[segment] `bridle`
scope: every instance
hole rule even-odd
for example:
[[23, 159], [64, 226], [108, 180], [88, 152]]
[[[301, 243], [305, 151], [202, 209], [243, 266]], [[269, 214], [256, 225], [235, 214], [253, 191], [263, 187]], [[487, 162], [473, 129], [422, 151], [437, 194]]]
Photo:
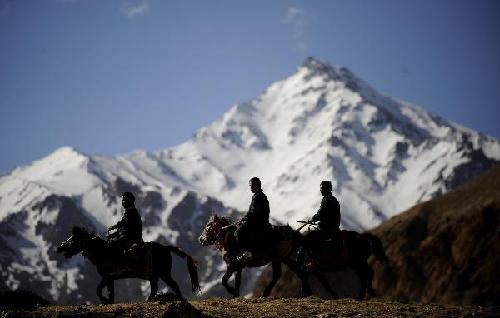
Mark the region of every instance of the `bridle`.
[[218, 250], [223, 250], [224, 248], [223, 244], [225, 239], [225, 236], [227, 232], [227, 230], [223, 230], [223, 228], [219, 222], [212, 221], [208, 226], [205, 237], [209, 237], [214, 238], [213, 243]]

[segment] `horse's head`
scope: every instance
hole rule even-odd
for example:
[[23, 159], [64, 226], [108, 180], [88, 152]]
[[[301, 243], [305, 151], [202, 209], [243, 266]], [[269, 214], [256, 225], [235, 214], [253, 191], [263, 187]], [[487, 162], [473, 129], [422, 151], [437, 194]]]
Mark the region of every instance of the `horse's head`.
[[204, 228], [201, 235], [199, 237], [199, 242], [204, 246], [212, 245], [216, 243], [220, 236], [223, 230], [223, 227], [229, 225], [230, 221], [224, 217], [220, 217], [215, 214], [209, 218], [208, 222]]
[[83, 251], [85, 244], [91, 239], [91, 235], [85, 229], [81, 227], [74, 226], [72, 230], [71, 236], [65, 241], [59, 245], [57, 249], [57, 253], [62, 253], [67, 259]]

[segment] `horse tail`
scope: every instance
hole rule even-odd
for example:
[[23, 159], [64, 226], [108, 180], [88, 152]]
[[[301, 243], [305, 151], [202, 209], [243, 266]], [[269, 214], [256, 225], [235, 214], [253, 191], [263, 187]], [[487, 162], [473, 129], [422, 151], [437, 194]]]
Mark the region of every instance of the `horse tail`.
[[173, 246], [166, 246], [169, 252], [172, 252], [181, 258], [187, 258], [186, 262], [191, 281], [192, 289], [193, 293], [198, 293], [200, 290], [198, 275], [197, 271], [198, 265], [198, 264], [192, 257], [187, 254], [180, 248]]
[[384, 262], [388, 261], [388, 258], [383, 247], [383, 245], [380, 239], [376, 235], [369, 233], [363, 233], [362, 236], [364, 238], [370, 242], [372, 252], [379, 261]]

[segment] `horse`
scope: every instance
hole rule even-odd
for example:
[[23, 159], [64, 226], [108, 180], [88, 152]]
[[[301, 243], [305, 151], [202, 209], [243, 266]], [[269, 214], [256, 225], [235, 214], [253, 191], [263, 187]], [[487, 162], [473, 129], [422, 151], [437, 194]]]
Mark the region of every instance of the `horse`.
[[365, 299], [367, 293], [371, 296], [375, 296], [375, 292], [373, 288], [372, 283], [374, 272], [368, 263], [368, 258], [373, 254], [377, 260], [384, 262], [388, 260], [381, 241], [376, 235], [367, 232], [362, 234], [352, 231], [343, 230], [339, 232], [336, 238], [320, 242], [303, 240], [303, 246], [309, 253], [308, 257], [299, 262], [305, 276], [311, 273], [315, 274], [319, 278], [321, 283], [334, 298], [338, 298], [337, 294], [330, 286], [322, 274], [329, 272], [342, 270], [350, 267], [361, 280], [361, 289], [357, 299], [361, 300]]
[[[191, 281], [192, 292], [198, 292], [200, 288], [198, 281], [197, 265], [191, 256], [188, 255], [179, 248], [174, 246], [167, 246], [154, 242], [145, 242], [139, 250], [135, 252], [135, 255], [127, 255], [120, 254], [115, 248], [110, 248], [105, 240], [95, 235], [90, 233], [83, 228], [75, 226], [72, 230], [71, 236], [57, 248], [57, 253], [62, 253], [67, 259], [79, 253], [90, 260], [97, 268], [98, 273], [103, 277], [97, 287], [97, 295], [103, 303], [114, 303], [114, 280], [128, 278], [137, 278], [150, 281], [151, 291], [147, 300], [152, 301], [158, 290], [158, 278], [160, 278], [171, 288], [177, 297], [184, 299], [178, 285], [171, 276], [172, 262], [171, 252], [182, 258], [187, 258], [187, 266]], [[108, 290], [108, 298], [104, 297], [102, 292], [105, 285]]]
[[[271, 281], [265, 289], [263, 293], [263, 297], [269, 296], [270, 292], [281, 276], [281, 264], [283, 263], [299, 276], [302, 282], [302, 292], [305, 294], [310, 294], [310, 288], [301, 271], [294, 259], [299, 246], [301, 235], [289, 226], [276, 226], [271, 230], [270, 237], [265, 248], [260, 251], [253, 252], [250, 258], [240, 261], [230, 256], [239, 250], [234, 235], [234, 226], [230, 226], [231, 224], [230, 220], [222, 216], [214, 214], [210, 217], [199, 238], [199, 242], [204, 246], [214, 245], [220, 251], [227, 266], [226, 271], [222, 278], [222, 284], [231, 295], [238, 297], [240, 292], [241, 276], [243, 268], [248, 267], [259, 267], [271, 263], [272, 267], [273, 276]], [[230, 286], [227, 282], [235, 272], [235, 282], [234, 287]]]

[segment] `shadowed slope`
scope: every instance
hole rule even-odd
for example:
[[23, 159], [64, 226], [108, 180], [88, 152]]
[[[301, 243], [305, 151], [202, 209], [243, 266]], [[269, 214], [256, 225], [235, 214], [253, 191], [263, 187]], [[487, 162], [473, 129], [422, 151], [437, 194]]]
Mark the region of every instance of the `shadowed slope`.
[[376, 228], [372, 232], [381, 238], [391, 262], [387, 264], [374, 263], [375, 272], [374, 287], [382, 295], [401, 301], [415, 301], [466, 304], [500, 305], [500, 230], [499, 226], [500, 216], [500, 165], [492, 169], [460, 187], [443, 196], [416, 206]]

